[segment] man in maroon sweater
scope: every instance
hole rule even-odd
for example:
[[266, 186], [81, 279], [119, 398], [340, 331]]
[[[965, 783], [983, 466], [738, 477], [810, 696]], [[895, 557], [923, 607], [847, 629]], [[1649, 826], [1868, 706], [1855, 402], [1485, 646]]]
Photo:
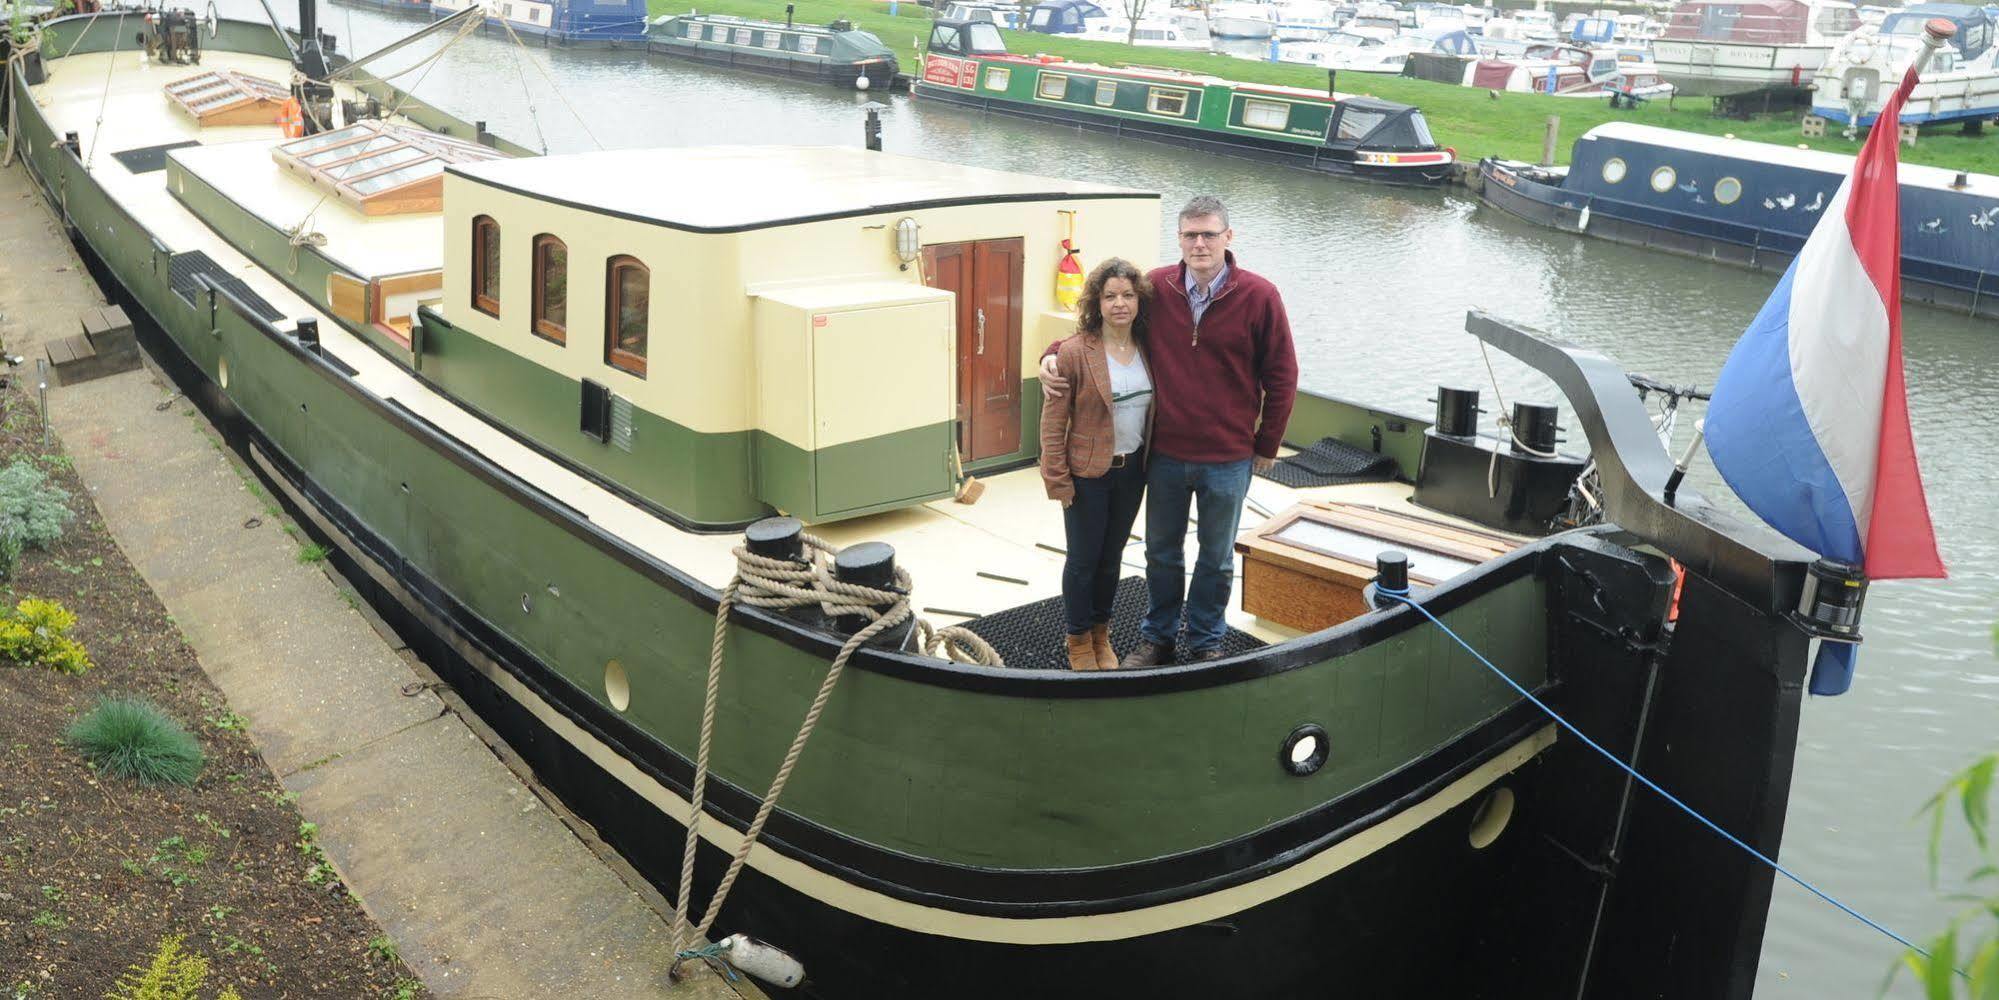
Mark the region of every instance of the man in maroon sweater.
[[[1157, 409], [1148, 453], [1146, 535], [1148, 610], [1141, 626], [1142, 643], [1119, 663], [1125, 669], [1174, 663], [1184, 621], [1185, 661], [1218, 659], [1232, 585], [1235, 537], [1251, 474], [1272, 467], [1295, 399], [1297, 368], [1288, 318], [1278, 292], [1269, 281], [1239, 267], [1228, 248], [1233, 237], [1225, 206], [1212, 196], [1191, 199], [1177, 219], [1182, 262], [1149, 273], [1154, 290], [1145, 345]], [[1039, 370], [1044, 392], [1052, 400], [1068, 389], [1067, 382], [1052, 370], [1055, 347], [1051, 346]], [[1191, 586], [1186, 579], [1184, 550], [1190, 507], [1198, 512], [1197, 551]]]

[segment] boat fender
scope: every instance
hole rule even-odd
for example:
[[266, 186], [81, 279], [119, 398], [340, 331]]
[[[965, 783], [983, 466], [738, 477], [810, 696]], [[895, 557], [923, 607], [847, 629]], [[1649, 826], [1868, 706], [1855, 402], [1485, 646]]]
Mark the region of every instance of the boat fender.
[[785, 952], [757, 939], [739, 933], [731, 936], [718, 943], [719, 954], [733, 967], [758, 979], [782, 988], [794, 988], [804, 980], [804, 971], [801, 963]]
[[1058, 263], [1055, 287], [1055, 295], [1058, 307], [1065, 311], [1073, 312], [1077, 309], [1085, 284], [1086, 279], [1079, 261], [1080, 251], [1074, 247], [1072, 239], [1064, 239], [1060, 243], [1064, 253]]

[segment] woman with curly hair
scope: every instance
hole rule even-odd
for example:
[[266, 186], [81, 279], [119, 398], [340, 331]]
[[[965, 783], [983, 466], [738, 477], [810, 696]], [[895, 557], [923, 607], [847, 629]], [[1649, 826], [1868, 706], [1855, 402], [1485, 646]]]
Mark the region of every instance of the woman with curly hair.
[[1118, 667], [1108, 633], [1125, 543], [1142, 499], [1146, 482], [1144, 459], [1153, 410], [1153, 387], [1144, 351], [1144, 329], [1153, 289], [1142, 271], [1123, 259], [1111, 258], [1098, 265], [1089, 276], [1079, 302], [1078, 335], [1064, 341], [1055, 357], [1059, 373], [1080, 389], [1045, 403], [1041, 424], [1041, 469], [1048, 497], [1062, 504], [1068, 550], [1062, 578], [1069, 666], [1075, 670], [1109, 670]]

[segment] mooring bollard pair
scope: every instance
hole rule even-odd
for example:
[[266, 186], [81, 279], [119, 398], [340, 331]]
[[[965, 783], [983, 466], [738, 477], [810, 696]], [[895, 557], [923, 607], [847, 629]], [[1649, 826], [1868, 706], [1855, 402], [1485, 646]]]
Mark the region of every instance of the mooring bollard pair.
[[[833, 576], [841, 582], [878, 590], [894, 590], [897, 584], [894, 547], [882, 542], [861, 542], [837, 551], [833, 559]], [[754, 555], [806, 565], [810, 562], [806, 549], [803, 523], [795, 517], [764, 518], [750, 525], [745, 532], [746, 547]], [[820, 607], [812, 605], [785, 609], [780, 613], [810, 627], [851, 635], [868, 626], [873, 619], [861, 614], [826, 615]], [[914, 629], [913, 615], [871, 639], [868, 646], [891, 649], [906, 649]], [[876, 605], [876, 611], [886, 611], [893, 602]]]

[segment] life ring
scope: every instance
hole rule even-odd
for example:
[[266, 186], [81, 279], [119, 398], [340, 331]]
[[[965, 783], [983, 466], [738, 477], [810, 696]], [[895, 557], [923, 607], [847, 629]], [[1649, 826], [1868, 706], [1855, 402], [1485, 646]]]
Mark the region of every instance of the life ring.
[[304, 136], [304, 123], [301, 106], [296, 98], [287, 98], [280, 107], [279, 124], [285, 138], [299, 138]]
[[1857, 65], [1861, 65], [1870, 62], [1874, 54], [1874, 39], [1868, 35], [1856, 35], [1851, 41], [1848, 47], [1847, 54], [1850, 61]]

